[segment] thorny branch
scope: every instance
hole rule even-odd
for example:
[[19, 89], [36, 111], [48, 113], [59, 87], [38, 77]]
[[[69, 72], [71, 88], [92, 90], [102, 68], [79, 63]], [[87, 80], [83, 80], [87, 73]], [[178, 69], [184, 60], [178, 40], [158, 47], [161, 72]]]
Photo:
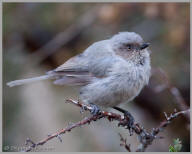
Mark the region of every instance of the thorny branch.
[[[174, 97], [175, 101], [174, 101], [180, 110], [186, 110], [190, 107], [187, 106], [187, 104], [181, 94], [178, 88], [172, 85], [172, 84], [168, 76], [162, 68], [156, 68], [152, 70], [153, 74], [158, 74], [161, 79], [163, 80], [163, 84], [162, 84], [158, 86], [154, 89], [156, 93], [157, 92], [160, 92], [164, 90], [164, 89], [168, 89], [171, 95]], [[187, 114], [183, 115], [187, 118], [188, 122], [190, 121], [190, 115], [188, 112]]]
[[43, 145], [50, 140], [57, 137], [61, 143], [62, 141], [61, 136], [59, 135], [64, 134], [67, 132], [69, 132], [74, 128], [79, 127], [86, 124], [90, 124], [91, 121], [94, 121], [100, 118], [101, 117], [96, 116], [92, 116], [88, 118], [87, 117], [80, 121], [74, 124], [68, 125], [69, 126], [51, 135], [48, 135], [48, 137], [42, 140], [37, 143], [35, 143], [30, 139], [28, 138], [26, 141], [26, 145], [30, 144], [28, 143], [32, 144], [24, 151], [27, 152], [31, 151], [38, 146]]
[[159, 137], [156, 135], [160, 132], [171, 123], [171, 121], [178, 117], [178, 116], [183, 115], [184, 115], [190, 112], [190, 109], [187, 110], [178, 112], [175, 112], [169, 116], [164, 112], [165, 117], [166, 119], [162, 122], [161, 123], [157, 128], [153, 128], [151, 132], [149, 133], [148, 133], [145, 131], [141, 132], [139, 136], [138, 136], [140, 141], [140, 145], [138, 147], [136, 151], [138, 152], [142, 152], [145, 151], [148, 146], [151, 145], [154, 139], [160, 139], [163, 137]]
[[[94, 121], [98, 120], [102, 118], [106, 118], [110, 121], [111, 121], [115, 120], [119, 122], [118, 125], [123, 127], [126, 129], [130, 129], [128, 126], [129, 121], [130, 119], [128, 117], [118, 114], [110, 112], [102, 111], [100, 111], [100, 113], [96, 115], [93, 115], [89, 117], [86, 117], [82, 120], [76, 123], [69, 125], [65, 128], [51, 135], [48, 135], [48, 137], [36, 143], [29, 139], [26, 140], [26, 145], [29, 145], [27, 149], [24, 151], [28, 152], [31, 151], [37, 147], [44, 144], [50, 140], [57, 137], [59, 140], [60, 141], [62, 142], [61, 136], [60, 135], [70, 131], [74, 128], [79, 127], [84, 125], [89, 124]], [[156, 139], [160, 137], [155, 136], [161, 131], [174, 119], [180, 115], [185, 114], [189, 112], [189, 110], [184, 111], [176, 112], [167, 117], [167, 114], [165, 114], [166, 118], [157, 128], [151, 129], [153, 130], [149, 133], [141, 126], [137, 123], [134, 123], [132, 127], [132, 131], [138, 135], [139, 140], [140, 144], [137, 149], [136, 151], [145, 151], [145, 149], [154, 141], [152, 140]], [[81, 103], [70, 99], [65, 102], [73, 104], [81, 108], [81, 109], [90, 111], [94, 108], [91, 106]], [[126, 144], [126, 140], [122, 138], [121, 139], [121, 145], [123, 145], [126, 149], [127, 151], [131, 151], [130, 146]], [[130, 135], [132, 134], [131, 132]]]
[[123, 138], [123, 136], [119, 133], [121, 144], [120, 142], [120, 146], [124, 146], [127, 151], [130, 152], [131, 152], [130, 144], [128, 145], [126, 141], [127, 141], [127, 140]]

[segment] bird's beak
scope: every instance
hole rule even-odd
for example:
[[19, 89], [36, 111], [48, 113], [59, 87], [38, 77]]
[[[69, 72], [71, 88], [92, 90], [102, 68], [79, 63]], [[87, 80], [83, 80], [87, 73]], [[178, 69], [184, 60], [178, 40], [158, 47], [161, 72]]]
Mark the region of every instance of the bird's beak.
[[144, 43], [140, 46], [140, 50], [142, 50], [146, 48], [151, 44], [149, 43]]

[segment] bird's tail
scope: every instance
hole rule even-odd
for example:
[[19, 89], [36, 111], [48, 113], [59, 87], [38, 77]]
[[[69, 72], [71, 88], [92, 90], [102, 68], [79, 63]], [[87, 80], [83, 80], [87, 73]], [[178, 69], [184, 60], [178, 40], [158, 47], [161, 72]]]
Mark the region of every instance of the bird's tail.
[[25, 79], [12, 81], [7, 83], [8, 86], [11, 87], [25, 84], [37, 81], [49, 79], [52, 77], [49, 75], [45, 75], [41, 76], [32, 78]]

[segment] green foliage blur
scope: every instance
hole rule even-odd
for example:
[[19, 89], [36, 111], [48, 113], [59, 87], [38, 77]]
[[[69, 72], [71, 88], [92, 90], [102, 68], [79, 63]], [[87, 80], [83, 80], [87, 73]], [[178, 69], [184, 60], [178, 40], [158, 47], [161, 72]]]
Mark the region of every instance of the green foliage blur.
[[182, 143], [179, 139], [179, 138], [175, 139], [173, 141], [173, 147], [171, 144], [169, 147], [169, 152], [180, 152], [182, 147]]

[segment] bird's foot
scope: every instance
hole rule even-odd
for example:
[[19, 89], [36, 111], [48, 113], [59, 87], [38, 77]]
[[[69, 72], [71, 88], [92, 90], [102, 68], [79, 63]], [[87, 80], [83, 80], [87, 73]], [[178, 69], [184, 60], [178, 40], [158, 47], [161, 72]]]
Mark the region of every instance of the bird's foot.
[[135, 121], [133, 116], [127, 111], [124, 113], [125, 119], [129, 119], [128, 120], [127, 126], [128, 128], [131, 136], [133, 134], [133, 130], [134, 124]]
[[87, 108], [84, 106], [82, 106], [80, 110], [81, 115], [83, 112], [84, 114], [84, 112]]
[[120, 122], [120, 124], [118, 125], [127, 126], [127, 127], [129, 130], [131, 136], [133, 133], [134, 122], [135, 122], [134, 118], [130, 113], [129, 111], [128, 113], [128, 111], [118, 107], [112, 107], [115, 109], [123, 113], [125, 118], [124, 117], [125, 121]]
[[90, 106], [92, 107], [91, 114], [93, 115], [97, 115], [101, 112], [100, 108], [96, 105], [91, 103]]

